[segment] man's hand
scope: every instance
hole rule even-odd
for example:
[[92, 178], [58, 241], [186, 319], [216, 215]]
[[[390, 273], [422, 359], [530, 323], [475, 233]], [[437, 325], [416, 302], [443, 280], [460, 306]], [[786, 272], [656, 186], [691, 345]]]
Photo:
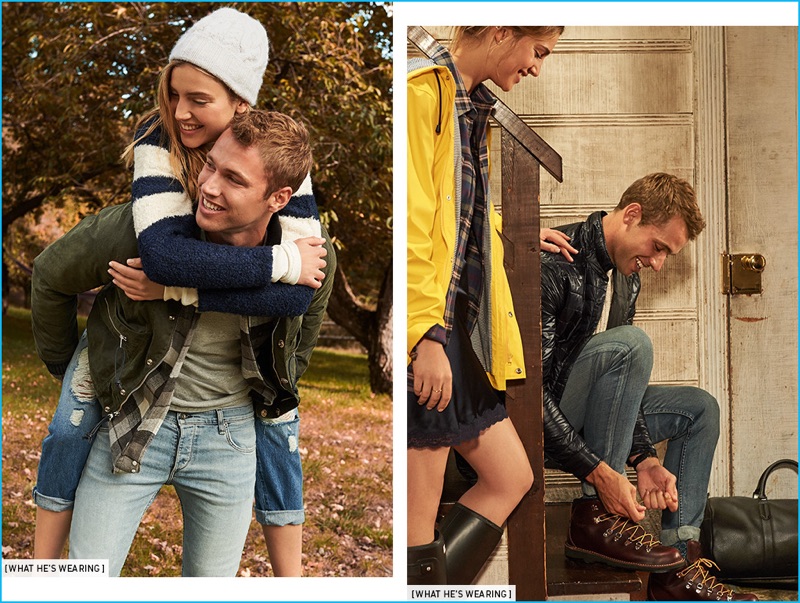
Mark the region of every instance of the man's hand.
[[645, 506], [649, 509], [669, 509], [672, 513], [678, 510], [678, 495], [676, 485], [676, 477], [662, 466], [656, 457], [644, 459], [636, 468], [639, 494]]
[[297, 284], [311, 287], [315, 289], [321, 287], [321, 282], [325, 275], [321, 270], [326, 266], [326, 262], [322, 259], [327, 255], [327, 251], [324, 246], [325, 242], [325, 238], [315, 237], [307, 237], [294, 241], [298, 248], [301, 258], [301, 272]]
[[615, 471], [604, 462], [602, 462], [586, 477], [586, 481], [593, 485], [597, 491], [599, 497], [608, 512], [617, 514], [638, 522], [644, 519], [646, 508], [638, 503], [636, 496], [636, 488], [629, 482], [625, 476]]
[[540, 246], [542, 250], [554, 253], [561, 253], [568, 262], [573, 262], [573, 258], [571, 254], [577, 254], [578, 250], [573, 247], [569, 244], [570, 237], [558, 230], [543, 227], [540, 231]]
[[132, 300], [136, 301], [163, 300], [164, 292], [165, 287], [150, 280], [146, 275], [142, 269], [142, 263], [140, 258], [127, 259], [127, 266], [114, 261], [109, 262], [110, 269], [108, 271], [112, 277], [113, 283], [117, 286]]
[[418, 404], [425, 405], [428, 410], [436, 409], [441, 413], [449, 404], [452, 392], [452, 374], [449, 360], [446, 355], [442, 344], [433, 340], [421, 339], [415, 349], [415, 354], [412, 358], [412, 365], [414, 376], [414, 392], [418, 397]]

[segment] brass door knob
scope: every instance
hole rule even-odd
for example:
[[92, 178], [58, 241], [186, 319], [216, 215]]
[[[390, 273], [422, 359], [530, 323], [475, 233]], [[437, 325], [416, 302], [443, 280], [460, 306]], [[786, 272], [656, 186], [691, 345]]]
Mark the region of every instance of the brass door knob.
[[741, 257], [741, 264], [744, 269], [750, 271], [759, 273], [763, 272], [766, 266], [766, 259], [761, 254], [753, 254], [751, 255], [746, 255]]

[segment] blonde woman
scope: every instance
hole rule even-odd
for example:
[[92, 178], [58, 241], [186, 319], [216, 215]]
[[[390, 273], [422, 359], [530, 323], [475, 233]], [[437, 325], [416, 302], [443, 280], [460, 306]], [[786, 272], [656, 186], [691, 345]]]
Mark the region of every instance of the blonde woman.
[[[431, 59], [410, 60], [408, 78], [408, 357], [408, 582], [414, 584], [470, 584], [501, 537], [502, 525], [532, 484], [533, 477], [524, 448], [505, 410], [504, 395], [507, 379], [524, 377], [521, 340], [503, 264], [503, 252], [489, 195], [487, 132], [493, 98], [483, 82], [490, 81], [507, 93], [526, 76], [539, 76], [544, 59], [551, 54], [563, 27], [456, 27], [450, 50], [440, 46]], [[477, 483], [467, 491], [435, 530], [435, 524], [449, 449], [453, 448], [463, 455], [478, 475]]]

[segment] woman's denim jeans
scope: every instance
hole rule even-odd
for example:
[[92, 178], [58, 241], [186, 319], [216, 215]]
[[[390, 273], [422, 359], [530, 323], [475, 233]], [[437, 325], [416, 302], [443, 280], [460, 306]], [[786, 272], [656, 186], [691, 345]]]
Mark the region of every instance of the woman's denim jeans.
[[278, 526], [303, 524], [305, 519], [303, 496], [303, 475], [299, 444], [299, 434], [300, 418], [296, 408], [274, 419], [256, 419], [257, 447], [257, 475], [255, 493], [255, 506], [256, 520], [263, 525]]
[[[661, 540], [670, 545], [679, 540], [698, 539], [705, 505], [713, 457], [719, 435], [719, 408], [715, 399], [705, 391], [692, 386], [648, 386], [654, 356], [649, 336], [636, 327], [622, 326], [605, 331], [592, 337], [581, 352], [571, 371], [560, 404], [561, 410], [576, 430], [580, 431], [589, 447], [614, 469], [623, 474], [631, 448], [635, 422], [641, 407], [653, 443], [668, 440], [664, 466], [677, 477], [679, 507], [675, 513], [663, 511]], [[595, 495], [593, 487], [584, 482], [584, 494]]]
[[183, 576], [236, 576], [251, 520], [256, 464], [254, 415], [249, 406], [190, 414], [170, 411], [148, 448], [138, 473], [113, 473], [108, 429], [101, 428], [96, 437], [78, 488], [71, 527], [70, 559], [109, 559], [109, 575], [119, 575], [143, 515], [164, 484], [172, 484], [179, 496], [183, 513]]
[[92, 446], [90, 435], [101, 420], [102, 410], [96, 399], [94, 387], [89, 372], [87, 337], [84, 331], [65, 375], [57, 408], [49, 427], [49, 433], [43, 440], [36, 485], [33, 491], [34, 502], [44, 509], [57, 512], [72, 509], [79, 480]]

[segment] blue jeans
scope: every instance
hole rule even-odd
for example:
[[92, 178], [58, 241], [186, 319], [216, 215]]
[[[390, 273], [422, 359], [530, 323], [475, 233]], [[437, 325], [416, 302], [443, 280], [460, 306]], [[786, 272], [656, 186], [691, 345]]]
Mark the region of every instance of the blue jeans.
[[255, 497], [256, 520], [261, 524], [273, 526], [296, 525], [302, 524], [305, 519], [303, 497], [303, 476], [299, 445], [299, 415], [296, 408], [275, 419], [256, 419], [257, 445], [257, 467]]
[[[631, 326], [621, 326], [593, 336], [581, 352], [570, 373], [560, 404], [561, 410], [576, 430], [581, 431], [588, 446], [616, 471], [623, 473], [631, 448], [635, 421], [641, 407], [653, 443], [668, 440], [664, 466], [677, 477], [679, 505], [677, 512], [662, 511], [662, 542], [672, 545], [679, 540], [698, 539], [704, 510], [713, 458], [719, 434], [719, 408], [715, 399], [702, 389], [688, 386], [648, 386], [653, 360], [652, 342], [642, 330]], [[595, 495], [594, 488], [585, 482], [582, 487], [586, 495]]]
[[57, 408], [48, 429], [49, 433], [43, 440], [36, 485], [33, 491], [34, 502], [43, 509], [54, 511], [64, 511], [73, 508], [77, 486], [92, 445], [90, 434], [101, 421], [102, 410], [95, 397], [95, 391], [89, 372], [87, 338], [85, 331], [74, 354], [65, 375]]
[[253, 408], [249, 406], [191, 414], [170, 411], [147, 450], [139, 473], [113, 473], [108, 430], [102, 427], [98, 432], [78, 487], [70, 534], [70, 559], [109, 559], [109, 575], [119, 575], [143, 515], [163, 485], [172, 483], [180, 499], [184, 526], [182, 575], [187, 576], [236, 576], [251, 520], [256, 458]]
[[[73, 508], [76, 489], [93, 443], [89, 436], [102, 420], [102, 409], [96, 399], [89, 371], [86, 333], [84, 332], [65, 375], [57, 408], [49, 429], [49, 433], [43, 440], [36, 485], [33, 492], [34, 504], [50, 511], [65, 511]], [[295, 409], [276, 419], [255, 419], [258, 458], [255, 497], [256, 518], [259, 523], [278, 526], [304, 523], [303, 477], [299, 445], [299, 415]]]

